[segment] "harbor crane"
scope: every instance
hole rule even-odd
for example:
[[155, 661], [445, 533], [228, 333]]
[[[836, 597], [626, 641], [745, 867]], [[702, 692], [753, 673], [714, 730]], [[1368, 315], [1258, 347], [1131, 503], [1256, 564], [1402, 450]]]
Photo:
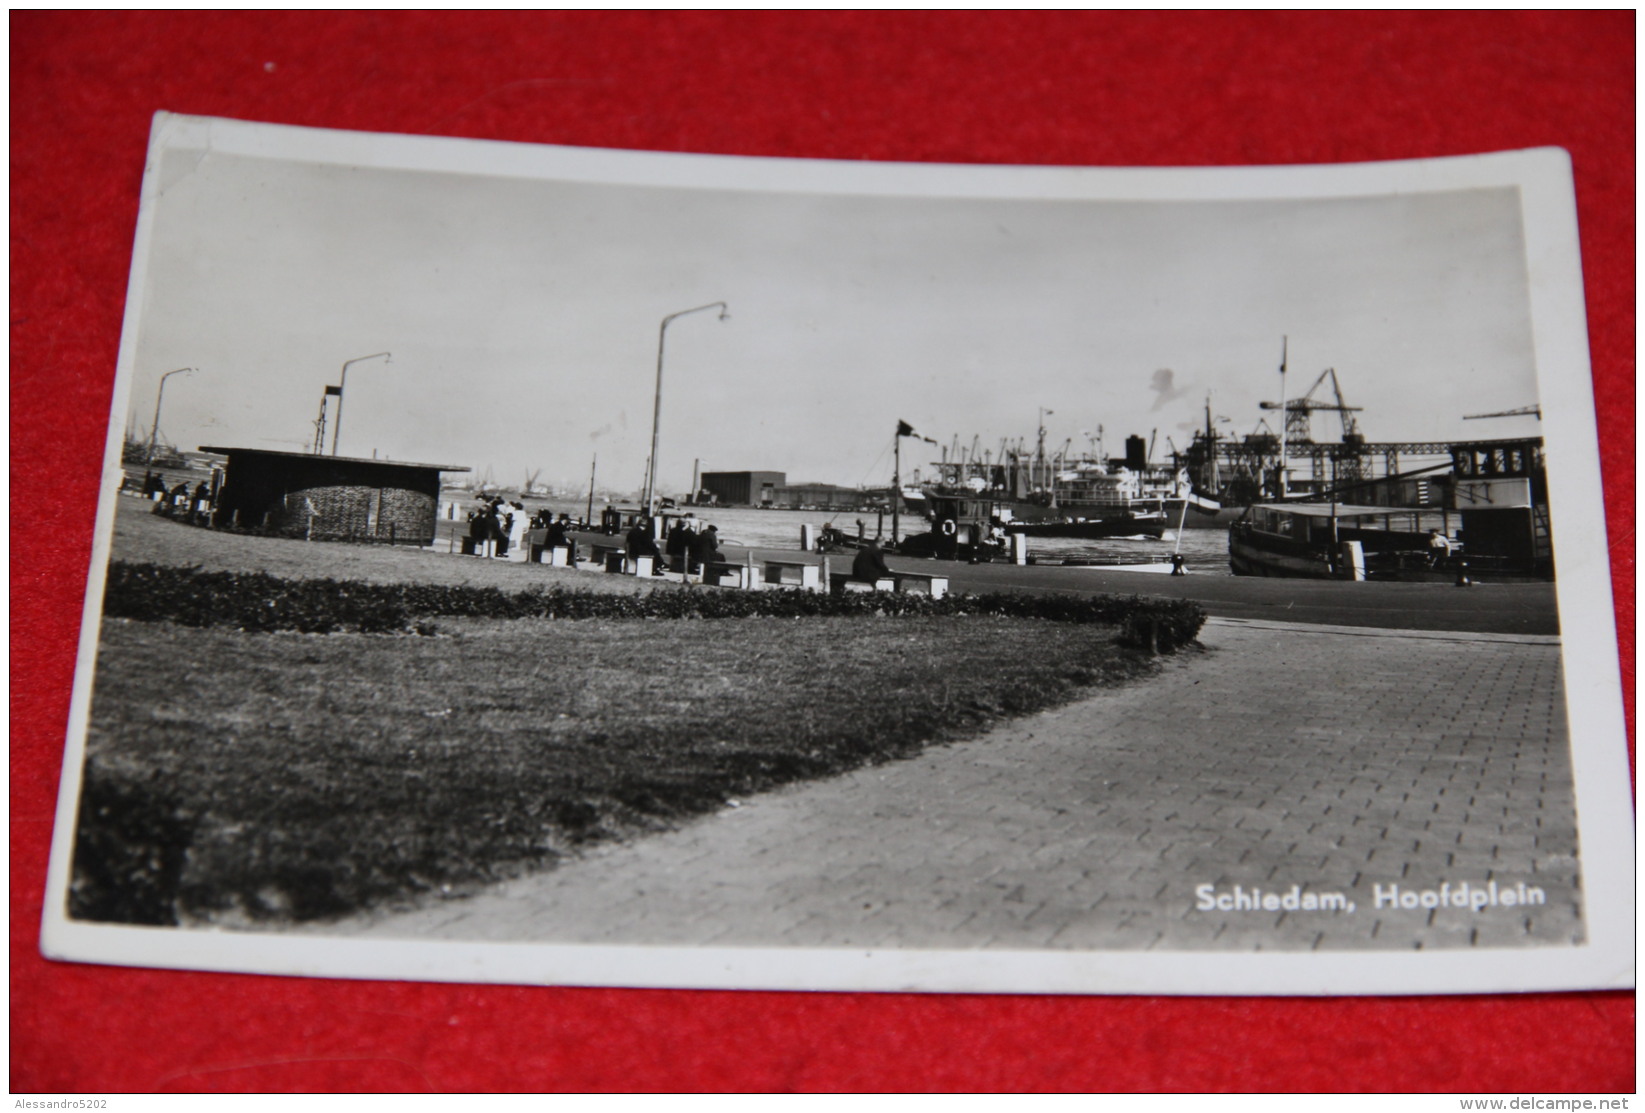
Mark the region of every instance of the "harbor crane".
[[1513, 409], [1488, 413], [1468, 415], [1464, 415], [1463, 419], [1468, 420], [1527, 415], [1533, 415], [1541, 421], [1541, 412], [1540, 405], [1531, 405]]
[[[1262, 410], [1283, 410], [1286, 439], [1296, 443], [1306, 443], [1312, 441], [1310, 417], [1313, 412], [1337, 412], [1340, 418], [1344, 443], [1353, 443], [1359, 435], [1357, 420], [1351, 415], [1362, 411], [1363, 407], [1346, 405], [1334, 367], [1326, 368], [1303, 396], [1278, 403], [1264, 401], [1259, 404]], [[1315, 399], [1314, 395], [1329, 380], [1335, 402], [1329, 402]]]
[[[1274, 402], [1260, 402], [1260, 408], [1266, 410], [1283, 410], [1284, 416], [1279, 467], [1279, 487], [1281, 494], [1285, 491], [1289, 454], [1286, 445], [1311, 445], [1311, 414], [1320, 411], [1337, 413], [1341, 422], [1343, 446], [1357, 446], [1344, 450], [1334, 457], [1336, 461], [1336, 481], [1355, 481], [1362, 475], [1361, 458], [1357, 447], [1365, 443], [1353, 414], [1364, 408], [1346, 405], [1334, 367], [1326, 368], [1302, 397]], [[1318, 400], [1313, 396], [1329, 380], [1335, 403]]]

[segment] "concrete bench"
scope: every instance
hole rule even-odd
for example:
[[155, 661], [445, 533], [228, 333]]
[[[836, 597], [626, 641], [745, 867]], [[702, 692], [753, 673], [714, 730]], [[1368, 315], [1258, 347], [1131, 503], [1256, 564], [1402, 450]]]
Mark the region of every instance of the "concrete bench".
[[764, 582], [771, 585], [794, 586], [810, 590], [819, 590], [821, 570], [819, 565], [807, 562], [797, 562], [774, 560], [763, 561], [764, 572]]
[[603, 567], [609, 572], [621, 572], [624, 553], [623, 547], [619, 546], [595, 543], [591, 545], [591, 559], [594, 563]]
[[533, 545], [530, 549], [530, 562], [546, 564], [557, 567], [570, 567], [570, 549], [560, 546], [551, 548], [543, 545]]
[[496, 546], [496, 541], [487, 539], [481, 539], [470, 536], [461, 538], [461, 551], [463, 555], [490, 557], [495, 556]]
[[709, 562], [702, 567], [702, 580], [704, 584], [719, 586], [731, 586], [747, 588], [752, 586], [752, 570], [748, 565], [726, 562]]
[[841, 594], [851, 592], [873, 592], [878, 591], [893, 592], [896, 588], [896, 581], [890, 577], [881, 577], [871, 582], [857, 579], [848, 573], [831, 573], [830, 578], [830, 589], [833, 594]]
[[948, 592], [949, 579], [945, 576], [917, 573], [894, 572], [893, 577], [896, 592], [929, 594], [933, 599], [942, 599]]

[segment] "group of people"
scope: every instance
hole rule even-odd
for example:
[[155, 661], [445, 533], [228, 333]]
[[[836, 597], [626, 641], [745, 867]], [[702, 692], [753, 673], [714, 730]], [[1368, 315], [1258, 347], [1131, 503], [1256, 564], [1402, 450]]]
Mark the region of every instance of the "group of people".
[[[665, 549], [670, 565], [691, 574], [699, 573], [707, 565], [721, 561], [717, 526], [699, 523], [693, 514], [688, 512], [672, 522], [665, 539]], [[653, 531], [649, 520], [644, 520], [648, 537]]]
[[[689, 512], [671, 520], [659, 543], [656, 519], [643, 514], [635, 516], [624, 535], [625, 555], [633, 563], [644, 557], [652, 558], [652, 575], [662, 576], [667, 568], [690, 575], [701, 574], [707, 566], [722, 562], [718, 526], [700, 521]], [[494, 541], [499, 558], [523, 544], [526, 530], [545, 530], [544, 548], [568, 548], [574, 563], [576, 559], [576, 540], [571, 531], [584, 526], [565, 513], [557, 515], [545, 508], [528, 518], [523, 504], [498, 498], [485, 499], [469, 516], [470, 536], [478, 541]], [[882, 549], [873, 539], [863, 538], [857, 543], [851, 578], [871, 582], [892, 576]], [[600, 531], [614, 533], [612, 518], [602, 515]]]
[[211, 488], [204, 480], [199, 481], [191, 495], [186, 479], [168, 489], [163, 475], [157, 472], [147, 474], [142, 486], [143, 495], [156, 503], [155, 512], [173, 515], [183, 515], [192, 520], [202, 520], [209, 518], [212, 500]]
[[717, 526], [699, 522], [691, 512], [673, 520], [659, 547], [655, 519], [645, 515], [637, 516], [624, 536], [626, 557], [632, 561], [649, 556], [653, 563], [653, 574], [662, 575], [665, 566], [690, 574], [699, 574], [706, 565], [722, 561]]
[[481, 500], [479, 504], [468, 516], [469, 536], [478, 543], [494, 542], [496, 556], [505, 558], [511, 548], [516, 549], [522, 544], [529, 522], [523, 504], [516, 501], [511, 503], [499, 497]]
[[544, 508], [529, 517], [522, 502], [510, 502], [500, 497], [493, 497], [482, 501], [468, 516], [469, 536], [477, 543], [494, 542], [496, 557], [507, 558], [511, 551], [518, 553], [524, 544], [527, 532], [531, 530], [546, 530], [544, 548], [567, 548], [571, 560], [575, 563], [577, 546], [572, 531], [580, 524], [573, 522], [568, 514], [562, 513], [556, 518], [552, 510]]

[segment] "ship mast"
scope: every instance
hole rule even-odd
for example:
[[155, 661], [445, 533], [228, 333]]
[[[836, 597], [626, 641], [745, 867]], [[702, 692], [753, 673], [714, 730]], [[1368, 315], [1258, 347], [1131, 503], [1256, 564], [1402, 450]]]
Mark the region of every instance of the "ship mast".
[[1207, 494], [1217, 498], [1221, 487], [1216, 436], [1211, 404], [1211, 395], [1208, 391], [1206, 401], [1206, 445], [1209, 456], [1208, 488]]
[[894, 438], [894, 466], [891, 496], [892, 512], [892, 544], [896, 544], [898, 540], [900, 502], [902, 495], [900, 476], [900, 445], [905, 429], [910, 429], [905, 422], [899, 421], [897, 432]]
[[1281, 416], [1280, 451], [1277, 488], [1279, 497], [1282, 501], [1287, 496], [1287, 458], [1288, 452], [1285, 404], [1286, 375], [1288, 352], [1288, 336], [1282, 338], [1282, 362], [1280, 367], [1281, 393], [1279, 409]]

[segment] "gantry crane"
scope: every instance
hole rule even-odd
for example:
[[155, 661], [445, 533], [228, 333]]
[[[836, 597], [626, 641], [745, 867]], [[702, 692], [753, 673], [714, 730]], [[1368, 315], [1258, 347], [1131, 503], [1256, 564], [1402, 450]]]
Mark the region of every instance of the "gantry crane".
[[[1260, 408], [1266, 410], [1282, 410], [1284, 414], [1280, 490], [1284, 490], [1283, 473], [1288, 465], [1289, 445], [1301, 446], [1314, 444], [1311, 434], [1311, 413], [1318, 411], [1337, 412], [1341, 423], [1343, 448], [1333, 454], [1337, 482], [1350, 482], [1360, 479], [1362, 472], [1360, 447], [1364, 442], [1353, 414], [1364, 408], [1346, 405], [1334, 367], [1326, 368], [1302, 397], [1275, 402], [1260, 402]], [[1315, 400], [1314, 395], [1329, 380], [1335, 402]], [[1284, 369], [1284, 359], [1282, 355], [1282, 376]]]
[[1539, 421], [1541, 417], [1540, 405], [1530, 405], [1509, 410], [1480, 414], [1464, 415], [1464, 420], [1492, 418], [1527, 415], [1534, 415]]

